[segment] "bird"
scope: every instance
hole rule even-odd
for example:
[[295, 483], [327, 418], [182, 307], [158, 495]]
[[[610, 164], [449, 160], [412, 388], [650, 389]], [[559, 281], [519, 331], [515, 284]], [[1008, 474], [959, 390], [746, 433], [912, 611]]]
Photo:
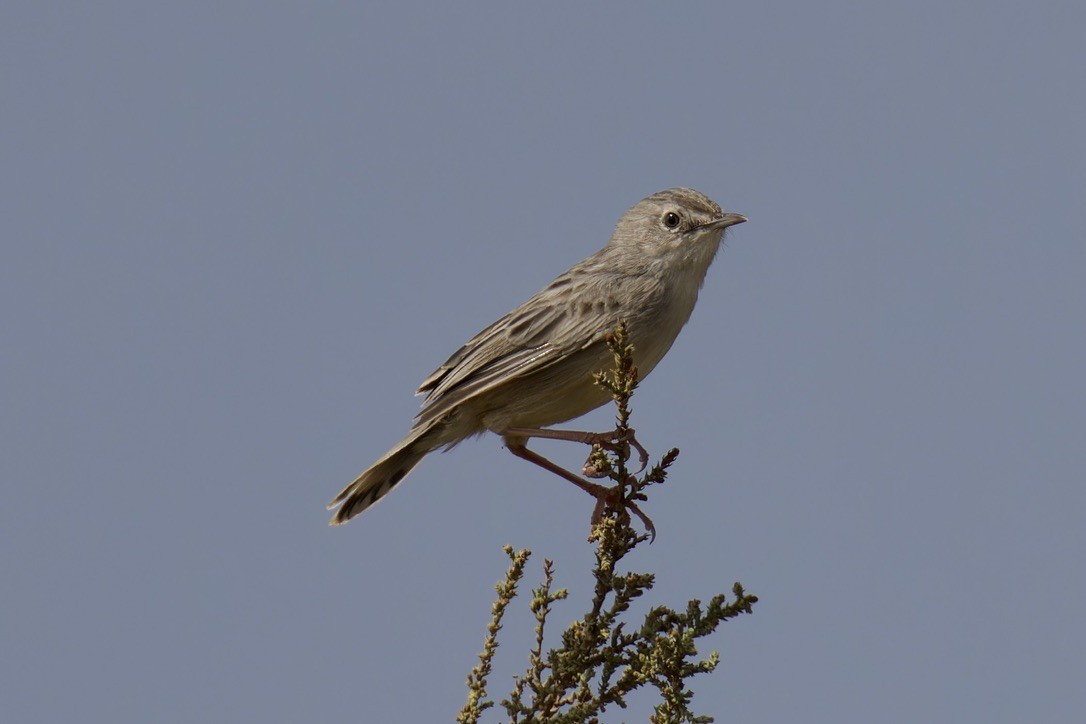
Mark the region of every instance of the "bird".
[[606, 246], [562, 274], [536, 294], [470, 339], [422, 382], [415, 394], [426, 396], [407, 436], [338, 493], [327, 506], [335, 511], [329, 524], [337, 527], [358, 515], [393, 490], [428, 453], [489, 431], [499, 435], [511, 453], [559, 474], [598, 498], [606, 488], [583, 480], [526, 447], [531, 438], [565, 439], [591, 443], [606, 436], [549, 428], [580, 416], [611, 401], [611, 394], [594, 383], [594, 374], [613, 363], [606, 337], [622, 323], [626, 326], [640, 380], [647, 376], [671, 347], [691, 315], [708, 270], [722, 245], [725, 229], [749, 220], [741, 214], [725, 211], [708, 196], [689, 188], [670, 188], [643, 198], [621, 216]]

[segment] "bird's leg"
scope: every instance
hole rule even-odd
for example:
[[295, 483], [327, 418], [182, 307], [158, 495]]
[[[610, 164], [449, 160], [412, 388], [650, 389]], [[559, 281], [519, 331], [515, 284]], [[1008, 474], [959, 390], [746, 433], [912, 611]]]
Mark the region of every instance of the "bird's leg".
[[[567, 470], [539, 454], [527, 448], [526, 443], [530, 436], [511, 430], [503, 434], [503, 441], [511, 453], [520, 458], [533, 463], [567, 480], [592, 496], [596, 501], [591, 518], [591, 525], [596, 525], [602, 518], [605, 509], [609, 506], [622, 510], [624, 515], [628, 515], [627, 511], [633, 511], [643, 523], [653, 539], [655, 539], [655, 528], [652, 522], [634, 502], [623, 499], [624, 486], [620, 485], [611, 488], [590, 482]], [[576, 435], [595, 435], [592, 433], [574, 433]], [[591, 445], [586, 440], [574, 439]], [[563, 432], [559, 431], [544, 430], [544, 432]], [[567, 439], [559, 436], [551, 439]]]
[[569, 481], [598, 500], [604, 500], [611, 490], [605, 486], [587, 481], [526, 447], [527, 437], [517, 433], [508, 433], [503, 436], [503, 440], [507, 448], [512, 454], [535, 464]]
[[[634, 430], [630, 428], [623, 432], [617, 429], [612, 431], [601, 433], [567, 430], [559, 430], [543, 428], [509, 428], [503, 433], [528, 439], [533, 438], [550, 439], [577, 442], [593, 446], [599, 446], [614, 453], [629, 452], [620, 450], [621, 445], [629, 445], [638, 452], [640, 467], [634, 474], [638, 474], [644, 471], [649, 460], [648, 452], [636, 439]], [[604, 473], [598, 472], [593, 464], [591, 464], [591, 454], [582, 472], [589, 477], [603, 477]]]

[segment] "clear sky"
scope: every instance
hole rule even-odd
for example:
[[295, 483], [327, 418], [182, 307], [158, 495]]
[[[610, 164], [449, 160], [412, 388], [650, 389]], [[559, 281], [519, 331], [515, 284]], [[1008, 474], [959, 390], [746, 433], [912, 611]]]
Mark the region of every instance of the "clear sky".
[[[605, 243], [617, 218], [638, 199], [669, 186], [692, 186], [752, 220], [730, 232], [688, 327], [634, 399], [635, 426], [652, 452], [683, 449], [670, 480], [647, 504], [660, 538], [630, 563], [659, 575], [651, 603], [680, 605], [744, 583], [762, 602], [705, 642], [722, 653], [721, 671], [695, 681], [697, 710], [730, 722], [1073, 722], [1086, 710], [1086, 382], [1086, 45], [1086, 5], [1079, 3], [472, 3], [7, 3], [0, 10], [0, 385], [0, 717], [6, 722], [448, 722], [465, 700], [464, 679], [479, 650], [506, 544], [535, 550], [528, 583], [548, 556], [572, 599], [556, 608], [555, 628], [581, 613], [589, 592], [588, 497], [507, 453], [493, 435], [428, 458], [394, 494], [345, 528], [328, 529], [325, 502], [408, 430], [418, 382], [470, 336]], [[498, 658], [493, 692], [504, 696], [530, 639], [522, 601]], [[645, 721], [647, 698], [608, 720]], [[542, 449], [575, 466], [584, 452], [552, 445]], [[606, 409], [576, 426], [606, 428]]]

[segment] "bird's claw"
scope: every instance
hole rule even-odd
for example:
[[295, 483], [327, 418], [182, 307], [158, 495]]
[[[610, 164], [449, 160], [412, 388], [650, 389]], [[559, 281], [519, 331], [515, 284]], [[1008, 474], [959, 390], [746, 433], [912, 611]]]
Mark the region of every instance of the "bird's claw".
[[634, 434], [634, 430], [630, 429], [627, 441], [638, 453], [640, 466], [635, 474], [640, 474], [646, 469], [649, 461], [649, 452], [639, 443]]
[[624, 486], [621, 485], [606, 489], [601, 494], [595, 495], [596, 501], [590, 521], [593, 527], [601, 521], [606, 510], [610, 508], [618, 510], [620, 522], [629, 525], [631, 511], [637, 516], [644, 526], [649, 536], [650, 545], [655, 540], [656, 530], [652, 521], [639, 507], [636, 503], [627, 498], [623, 498], [622, 493]]
[[640, 466], [633, 474], [640, 474], [646, 469], [649, 461], [649, 452], [637, 441], [634, 429], [627, 429], [625, 433], [621, 433], [617, 430], [610, 433], [600, 434], [598, 438], [592, 441], [593, 449], [586, 461], [582, 471], [586, 477], [598, 479], [609, 476], [611, 469], [610, 462], [601, 453], [605, 450], [619, 456], [624, 460], [629, 458], [631, 448], [637, 452]]

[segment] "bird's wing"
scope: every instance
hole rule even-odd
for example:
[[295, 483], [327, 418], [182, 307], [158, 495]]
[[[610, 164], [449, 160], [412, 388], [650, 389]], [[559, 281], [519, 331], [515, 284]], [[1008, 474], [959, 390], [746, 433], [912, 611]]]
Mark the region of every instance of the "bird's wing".
[[613, 304], [606, 304], [606, 311], [594, 304], [584, 305], [573, 300], [593, 299], [592, 290], [559, 289], [579, 284], [576, 278], [567, 274], [558, 278], [549, 287], [472, 338], [422, 383], [417, 393], [427, 393], [421, 415], [439, 414], [461, 401], [503, 382], [542, 370], [571, 353], [598, 343], [614, 325], [610, 320]]

